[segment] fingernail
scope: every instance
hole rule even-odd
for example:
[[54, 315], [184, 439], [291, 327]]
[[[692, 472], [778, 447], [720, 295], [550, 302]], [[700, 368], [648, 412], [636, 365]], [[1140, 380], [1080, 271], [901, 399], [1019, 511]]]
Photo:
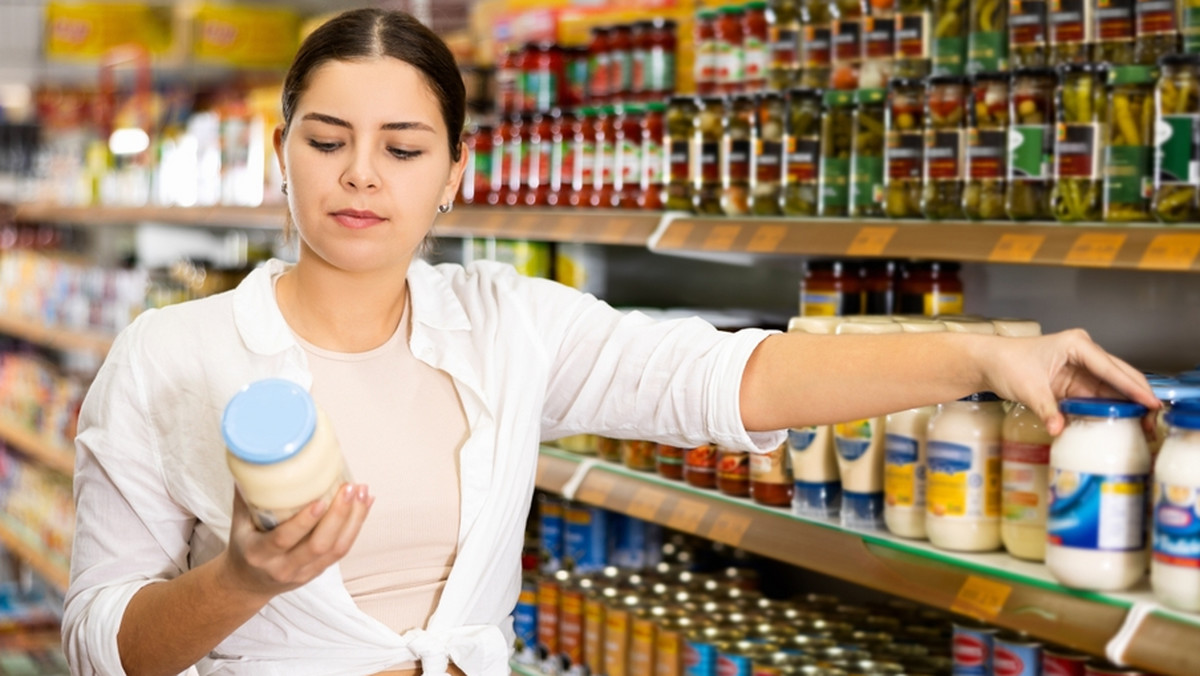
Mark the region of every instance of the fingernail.
[[369, 490], [368, 486], [364, 484], [358, 487], [358, 498], [360, 502], [366, 502], [369, 497]]
[[321, 516], [325, 512], [327, 507], [327, 503], [323, 500], [313, 504], [312, 511], [312, 515], [316, 517]]
[[354, 499], [355, 489], [353, 485], [348, 484], [342, 489], [342, 493], [341, 497], [344, 502], [349, 502]]

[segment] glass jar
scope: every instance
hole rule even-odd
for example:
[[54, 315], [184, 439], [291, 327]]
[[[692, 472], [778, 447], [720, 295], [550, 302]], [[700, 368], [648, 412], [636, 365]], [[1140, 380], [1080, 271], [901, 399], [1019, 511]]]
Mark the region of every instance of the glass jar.
[[862, 49], [863, 25], [864, 14], [861, 0], [834, 0], [830, 3], [833, 20], [831, 34], [832, 38], [831, 72], [830, 87], [834, 89], [853, 90], [858, 88], [863, 54]]
[[800, 60], [800, 83], [802, 87], [822, 89], [829, 86], [833, 44], [832, 39], [832, 24], [833, 18], [830, 10], [831, 0], [802, 0], [800, 5], [802, 28], [802, 37], [799, 44]]
[[1140, 0], [1135, 4], [1135, 30], [1134, 63], [1151, 66], [1156, 65], [1161, 57], [1179, 52], [1181, 47], [1178, 16], [1179, 8], [1177, 4], [1185, 0]]
[[609, 54], [608, 101], [616, 102], [628, 100], [633, 92], [633, 30], [631, 25], [625, 24], [620, 24], [610, 27], [609, 32], [608, 46]]
[[749, 462], [750, 496], [755, 503], [777, 507], [791, 507], [793, 499], [794, 487], [793, 479], [787, 459], [787, 444], [782, 444], [770, 453], [750, 455]]
[[660, 101], [665, 97], [675, 93], [677, 78], [676, 68], [677, 34], [677, 23], [673, 20], [656, 17], [648, 22], [645, 58], [643, 66], [643, 99], [649, 101]]
[[679, 447], [658, 443], [655, 452], [656, 468], [659, 475], [669, 479], [680, 481], [684, 480], [684, 472], [683, 468], [685, 449]]
[[688, 96], [675, 96], [670, 99], [666, 114], [666, 129], [664, 142], [665, 166], [665, 208], [674, 211], [691, 211], [693, 207], [693, 196], [696, 179], [695, 172], [698, 168], [696, 162], [698, 158], [694, 153], [699, 127], [699, 119], [697, 102], [695, 98]]
[[895, 46], [893, 72], [897, 78], [918, 78], [927, 76], [931, 69], [932, 46], [932, 16], [933, 8], [931, 0], [899, 0], [896, 4]]
[[749, 497], [750, 493], [749, 464], [749, 455], [747, 451], [736, 450], [724, 447], [717, 447], [716, 481], [717, 489], [723, 494], [735, 497]]
[[959, 274], [961, 266], [957, 263], [937, 262], [913, 262], [904, 264], [901, 268], [901, 279], [897, 296], [898, 314], [934, 317], [941, 315], [961, 314], [963, 310], [963, 287]]
[[743, 8], [738, 6], [725, 6], [718, 9], [718, 18], [715, 25], [715, 37], [717, 48], [717, 71], [716, 76], [717, 92], [732, 94], [744, 91], [745, 81], [745, 66], [744, 35], [742, 29]]
[[1057, 79], [1054, 71], [1046, 68], [1029, 68], [1015, 71], [1011, 77], [1009, 102], [1010, 138], [1008, 160], [1008, 184], [1006, 188], [1006, 212], [1011, 220], [1051, 220], [1050, 194], [1052, 175], [1055, 109], [1054, 95]]
[[711, 95], [717, 91], [717, 45], [715, 35], [717, 12], [712, 9], [702, 9], [696, 12], [693, 33], [693, 45], [695, 52], [693, 77], [696, 91], [699, 96], [706, 96]]
[[787, 119], [785, 147], [785, 179], [783, 209], [787, 216], [813, 216], [817, 213], [819, 189], [820, 128], [821, 124], [822, 96], [821, 91], [805, 88], [796, 88], [789, 92], [787, 98]]
[[560, 104], [565, 108], [574, 108], [583, 104], [588, 97], [589, 61], [589, 55], [587, 46], [577, 46], [564, 49], [564, 66], [566, 85], [565, 95]]
[[698, 116], [699, 138], [693, 188], [693, 211], [698, 214], [717, 215], [722, 214], [721, 148], [723, 143], [726, 100], [723, 96], [702, 97]]
[[1010, 67], [1014, 69], [1025, 68], [1043, 67], [1047, 65], [1047, 4], [1045, 0], [1020, 0], [1011, 2], [1008, 11], [1008, 54]]
[[498, 64], [495, 77], [496, 83], [496, 93], [498, 105], [498, 112], [502, 115], [507, 115], [519, 110], [521, 103], [518, 99], [519, 86], [518, 81], [521, 76], [521, 51], [513, 45], [505, 48]]
[[889, 85], [885, 122], [887, 133], [885, 153], [885, 190], [884, 208], [888, 218], [917, 218], [921, 216], [921, 202], [924, 155], [924, 109], [925, 87], [922, 79], [910, 78], [898, 78], [892, 80]]
[[621, 448], [622, 464], [631, 469], [641, 471], [653, 471], [657, 470], [656, 455], [656, 443], [642, 440], [621, 440]]
[[588, 73], [587, 102], [592, 103], [603, 103], [609, 99], [611, 87], [610, 79], [611, 75], [611, 56], [609, 46], [609, 28], [602, 26], [598, 26], [591, 29], [591, 39], [588, 46]]
[[838, 260], [811, 260], [806, 262], [800, 292], [800, 312], [803, 317], [853, 316], [862, 314], [862, 291], [860, 265]]
[[759, 96], [756, 120], [756, 135], [753, 189], [753, 214], [773, 217], [783, 214], [783, 179], [786, 109], [783, 97], [777, 93], [772, 92]]
[[1107, 99], [1108, 144], [1105, 150], [1103, 205], [1103, 216], [1106, 221], [1129, 222], [1151, 220], [1149, 199], [1152, 193], [1153, 138], [1154, 128], [1154, 71], [1149, 66], [1120, 66], [1109, 69]]
[[565, 78], [563, 50], [557, 45], [549, 42], [541, 42], [536, 45], [535, 71], [527, 77], [527, 87], [525, 93], [527, 109], [544, 113], [557, 106], [564, 97]]
[[667, 105], [661, 102], [651, 102], [646, 104], [640, 127], [641, 165], [639, 176], [640, 191], [637, 202], [638, 209], [657, 210], [662, 209], [665, 200], [664, 189], [666, 156], [665, 127], [664, 121]]
[[971, 220], [1000, 220], [1006, 218], [1005, 202], [1008, 144], [1008, 123], [1009, 105], [1008, 100], [1009, 78], [1006, 73], [980, 73], [972, 78], [968, 112], [967, 149], [967, 180], [963, 194], [964, 215]]
[[895, 28], [896, 24], [894, 0], [870, 0], [870, 15], [863, 18], [863, 56], [858, 87], [879, 89], [885, 87], [893, 74], [895, 59]]
[[528, 151], [525, 160], [526, 171], [525, 184], [519, 202], [528, 206], [549, 206], [551, 164], [554, 145], [552, 130], [557, 116], [557, 110], [553, 113], [535, 113], [530, 117]]
[[863, 313], [869, 315], [892, 315], [895, 311], [895, 295], [894, 282], [896, 270], [895, 261], [879, 260], [865, 261], [861, 266], [862, 273], [863, 305]]
[[468, 138], [468, 162], [462, 181], [461, 195], [463, 204], [486, 204], [491, 187], [492, 173], [494, 127], [490, 125], [479, 125]]
[[1062, 222], [1098, 221], [1102, 214], [1103, 189], [1101, 167], [1105, 138], [1103, 128], [1106, 112], [1104, 90], [1108, 71], [1102, 66], [1090, 64], [1068, 64], [1060, 68], [1060, 82], [1057, 94], [1057, 125], [1055, 148], [1055, 182], [1051, 194], [1051, 204], [1055, 218]]
[[505, 134], [503, 152], [503, 159], [502, 176], [503, 184], [500, 191], [500, 203], [511, 206], [517, 204], [524, 178], [523, 163], [523, 151], [527, 144], [527, 128], [525, 117], [520, 114], [514, 114], [507, 120], [508, 124], [504, 127]]
[[1093, 31], [1094, 41], [1091, 58], [1092, 62], [1102, 62], [1111, 65], [1128, 65], [1133, 63], [1134, 56], [1135, 22], [1135, 2], [1131, 0], [1117, 2], [1107, 1], [1097, 3], [1093, 11], [1094, 27]]
[[641, 177], [643, 169], [642, 144], [642, 124], [645, 110], [640, 104], [628, 103], [618, 107], [618, 114], [614, 121], [614, 131], [615, 135], [613, 140], [615, 165], [613, 170], [614, 184], [614, 204], [621, 208], [636, 209], [643, 197]]
[[976, 0], [970, 4], [969, 17], [970, 24], [968, 36], [966, 73], [973, 75], [982, 72], [1004, 71], [1008, 69], [1008, 41], [1007, 28], [1009, 0]]
[[750, 213], [752, 199], [750, 187], [756, 110], [754, 98], [748, 95], [734, 96], [726, 108], [720, 158], [721, 190], [720, 201], [722, 214], [729, 216], [738, 216]]
[[1048, 49], [1047, 64], [1052, 67], [1070, 63], [1085, 63], [1089, 61], [1094, 40], [1094, 3], [1090, 0], [1054, 0], [1050, 5], [1047, 15], [1047, 27]]
[[745, 4], [741, 28], [743, 36], [744, 73], [743, 86], [745, 91], [756, 92], [766, 88], [770, 59], [768, 49], [770, 36], [766, 1], [756, 0]]
[[962, 75], [965, 71], [969, 14], [967, 0], [933, 0], [933, 50], [932, 73], [936, 75]]
[[853, 217], [883, 217], [883, 173], [885, 140], [884, 125], [884, 114], [886, 91], [882, 89], [860, 89], [855, 94], [855, 107], [853, 111], [852, 150], [850, 170], [851, 178], [849, 190], [849, 215]]
[[650, 48], [651, 22], [647, 20], [641, 20], [631, 23], [631, 90], [630, 99], [634, 101], [643, 101], [648, 100], [647, 68]]
[[847, 216], [850, 160], [852, 148], [853, 109], [854, 92], [834, 90], [824, 93], [824, 113], [822, 117], [822, 137], [819, 179], [820, 184], [818, 214], [823, 217]]
[[486, 197], [487, 204], [495, 206], [503, 203], [503, 196], [507, 191], [508, 170], [506, 164], [507, 137], [511, 131], [512, 121], [511, 116], [505, 116], [492, 129], [491, 152], [489, 187]]
[[1153, 213], [1159, 221], [1167, 223], [1195, 222], [1200, 219], [1200, 143], [1196, 142], [1200, 134], [1200, 54], [1183, 54], [1163, 57], [1155, 96], [1156, 122]]
[[596, 167], [596, 132], [599, 120], [599, 111], [593, 106], [584, 106], [578, 110], [572, 130], [573, 137], [571, 187], [568, 197], [568, 205], [575, 207], [585, 207], [591, 204], [594, 192]]
[[925, 113], [925, 156], [923, 177], [922, 212], [925, 218], [933, 220], [963, 218], [962, 198], [964, 177], [964, 137], [966, 110], [966, 81], [962, 76], [948, 75], [934, 75], [927, 82]]
[[574, 132], [576, 121], [574, 112], [567, 110], [556, 110], [551, 129], [552, 146], [551, 151], [548, 204], [552, 206], [567, 206], [572, 186], [572, 180], [574, 169]]
[[593, 207], [608, 208], [617, 206], [616, 182], [615, 171], [617, 163], [616, 156], [616, 130], [621, 121], [621, 109], [611, 104], [600, 106], [595, 123], [595, 166], [593, 178], [593, 194], [589, 205]]
[[685, 482], [694, 487], [709, 489], [715, 489], [717, 485], [716, 472], [718, 451], [716, 446], [709, 444], [687, 449], [684, 455], [684, 470], [683, 474]]
[[785, 92], [798, 83], [800, 68], [799, 40], [801, 28], [799, 2], [795, 0], [777, 0], [769, 7], [773, 17], [769, 23], [770, 29], [770, 64], [768, 74], [768, 88], [774, 91]]

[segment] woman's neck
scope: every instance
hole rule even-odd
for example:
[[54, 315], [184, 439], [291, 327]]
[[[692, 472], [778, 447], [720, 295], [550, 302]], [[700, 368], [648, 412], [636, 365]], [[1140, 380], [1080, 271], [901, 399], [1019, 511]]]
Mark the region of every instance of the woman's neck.
[[381, 345], [394, 335], [407, 303], [406, 266], [395, 266], [382, 270], [367, 272], [349, 272], [337, 269], [322, 261], [307, 260], [302, 256], [301, 261], [278, 278], [275, 290], [277, 302], [288, 326], [306, 341], [320, 348], [347, 353], [368, 351]]

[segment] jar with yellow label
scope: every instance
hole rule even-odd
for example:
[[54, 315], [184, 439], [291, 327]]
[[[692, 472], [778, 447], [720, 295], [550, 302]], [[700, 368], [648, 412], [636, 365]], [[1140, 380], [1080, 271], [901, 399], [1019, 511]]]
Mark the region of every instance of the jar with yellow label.
[[1105, 152], [1103, 216], [1106, 221], [1130, 222], [1151, 220], [1150, 201], [1152, 186], [1154, 115], [1154, 70], [1147, 66], [1120, 66], [1109, 70], [1107, 94], [1108, 143]]
[[1009, 79], [1006, 73], [979, 73], [972, 78], [968, 106], [968, 119], [966, 161], [967, 180], [963, 194], [964, 215], [973, 220], [1000, 220], [1006, 218], [1005, 201], [1008, 146], [1008, 97]]
[[787, 97], [787, 119], [785, 144], [784, 193], [783, 209], [786, 215], [813, 216], [817, 214], [819, 187], [819, 164], [820, 160], [822, 96], [821, 92], [814, 89], [798, 88], [790, 91]]
[[922, 201], [922, 213], [928, 220], [963, 218], [964, 151], [966, 104], [966, 80], [960, 76], [938, 75], [930, 78], [927, 83], [925, 113], [925, 154]]
[[924, 106], [925, 88], [922, 80], [915, 78], [896, 78], [889, 83], [887, 106], [885, 110], [886, 143], [884, 161], [884, 210], [889, 218], [917, 218], [921, 216], [920, 210], [924, 156]]
[[1200, 72], [1200, 54], [1178, 54], [1161, 58], [1161, 72], [1156, 89], [1156, 121], [1153, 213], [1158, 220], [1165, 223], [1195, 222], [1200, 219], [1200, 139]]
[[854, 94], [850, 91], [833, 90], [825, 93], [819, 178], [820, 188], [818, 214], [824, 217], [846, 216], [848, 209], [850, 160], [852, 149], [853, 106]]
[[899, 314], [932, 317], [957, 314], [963, 312], [963, 287], [959, 275], [960, 267], [959, 263], [939, 262], [910, 262], [901, 266], [901, 278], [897, 301]]
[[852, 147], [850, 174], [849, 214], [853, 217], [883, 217], [883, 169], [885, 140], [884, 125], [884, 105], [886, 94], [884, 89], [860, 89], [855, 94], [856, 103], [853, 114]]
[[1105, 142], [1104, 126], [1106, 115], [1104, 90], [1108, 70], [1103, 66], [1094, 64], [1068, 64], [1060, 67], [1060, 82], [1057, 93], [1058, 120], [1055, 144], [1055, 181], [1051, 193], [1051, 205], [1055, 218], [1062, 222], [1098, 221], [1102, 213], [1103, 190], [1101, 164]]
[[1001, 430], [1005, 413], [1000, 398], [990, 392], [980, 392], [957, 401], [940, 405], [928, 427], [928, 486], [926, 528], [931, 543], [938, 548], [960, 551], [991, 551], [1000, 548], [1001, 456]]

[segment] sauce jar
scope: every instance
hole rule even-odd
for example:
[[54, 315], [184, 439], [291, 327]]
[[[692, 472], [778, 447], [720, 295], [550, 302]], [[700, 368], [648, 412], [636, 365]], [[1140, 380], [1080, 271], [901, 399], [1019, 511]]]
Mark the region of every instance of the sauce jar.
[[778, 0], [769, 10], [773, 19], [769, 23], [769, 36], [770, 64], [768, 72], [768, 89], [779, 92], [785, 92], [798, 84], [800, 68], [799, 40], [801, 28], [799, 0]]
[[959, 275], [960, 265], [956, 263], [940, 262], [910, 262], [902, 265], [898, 297], [898, 310], [899, 314], [934, 317], [944, 315], [960, 314], [963, 310], [963, 287]]
[[552, 142], [549, 185], [548, 206], [568, 206], [574, 174], [574, 133], [576, 122], [575, 112], [568, 110], [562, 110], [553, 117], [550, 133]]
[[689, 485], [700, 488], [713, 489], [717, 488], [717, 482], [716, 471], [718, 454], [717, 447], [709, 444], [685, 450], [684, 463], [684, 479]]
[[640, 471], [656, 471], [657, 467], [656, 460], [656, 443], [642, 440], [622, 440], [621, 449], [622, 463], [628, 468]]
[[677, 83], [677, 21], [655, 17], [650, 22], [650, 31], [648, 41], [648, 54], [645, 69], [645, 82], [648, 99], [654, 101], [675, 94]]
[[708, 96], [717, 92], [718, 50], [716, 39], [716, 33], [717, 11], [712, 9], [702, 9], [697, 11], [694, 24], [693, 43], [695, 51], [694, 64], [694, 83], [697, 94], [701, 96]]
[[519, 86], [518, 81], [521, 77], [521, 51], [514, 46], [508, 46], [504, 50], [499, 60], [495, 76], [498, 113], [504, 116], [518, 111], [523, 102], [519, 100]]
[[523, 120], [519, 114], [513, 114], [501, 121], [494, 139], [495, 148], [493, 156], [499, 159], [493, 175], [498, 182], [493, 185], [497, 204], [515, 205], [522, 174], [520, 163], [521, 137]]
[[467, 144], [468, 160], [462, 181], [461, 199], [464, 204], [486, 204], [492, 181], [493, 143], [494, 127], [490, 125], [480, 125], [468, 137]]
[[964, 135], [966, 111], [966, 80], [954, 75], [934, 75], [927, 82], [925, 113], [925, 144], [922, 203], [922, 213], [928, 220], [963, 218], [962, 200], [964, 172]]
[[1020, 0], [1010, 3], [1008, 10], [1008, 54], [1010, 65], [1013, 69], [1043, 67], [1047, 66], [1047, 0]]
[[590, 33], [591, 37], [588, 47], [588, 72], [587, 103], [598, 104], [609, 100], [611, 89], [610, 77], [612, 72], [609, 39], [610, 32], [608, 27], [602, 26], [592, 27]]
[[698, 156], [694, 152], [698, 143], [699, 123], [697, 100], [689, 96], [676, 96], [671, 98], [666, 111], [666, 127], [664, 141], [665, 168], [666, 174], [663, 179], [665, 186], [665, 209], [676, 211], [691, 211], [693, 207], [693, 195], [696, 178], [695, 173], [698, 169]]
[[697, 169], [694, 175], [693, 196], [693, 211], [698, 214], [719, 215], [723, 213], [721, 200], [722, 192], [722, 152], [726, 98], [719, 96], [701, 98], [698, 117], [699, 137], [697, 160]]
[[1055, 182], [1051, 192], [1051, 205], [1055, 218], [1061, 222], [1099, 221], [1102, 213], [1103, 187], [1101, 169], [1102, 153], [1105, 142], [1103, 126], [1106, 110], [1104, 94], [1107, 71], [1103, 66], [1088, 64], [1068, 64], [1060, 67], [1060, 82], [1057, 93], [1057, 120], [1055, 151]]
[[1047, 500], [1051, 438], [1038, 415], [1022, 404], [1014, 403], [1005, 416], [1002, 427], [1002, 458], [1001, 537], [1005, 548], [1011, 556], [1027, 560], [1042, 561], [1045, 555]]
[[766, 89], [768, 71], [770, 66], [769, 43], [768, 3], [760, 0], [746, 3], [743, 7], [742, 25], [744, 62], [743, 77], [745, 91], [757, 92]]
[[685, 449], [660, 443], [656, 445], [655, 454], [656, 471], [665, 478], [682, 481], [684, 477], [683, 465], [684, 461]]
[[859, 0], [831, 0], [830, 7], [833, 19], [832, 32], [831, 76], [829, 86], [834, 89], [853, 90], [859, 87], [860, 68], [862, 63], [863, 11], [863, 3]]
[[1095, 41], [1092, 48], [1091, 61], [1102, 62], [1111, 65], [1128, 65], [1133, 63], [1135, 48], [1135, 1], [1110, 2], [1098, 2], [1093, 11], [1094, 28], [1093, 33]]
[[1057, 66], [1070, 63], [1086, 63], [1090, 60], [1092, 45], [1094, 41], [1094, 3], [1090, 0], [1052, 0], [1047, 15], [1047, 27], [1048, 47], [1047, 66]]
[[1048, 69], [1033, 68], [1018, 70], [1013, 73], [1010, 86], [1010, 138], [1008, 160], [1008, 181], [1006, 197], [1006, 212], [1011, 220], [1047, 220], [1051, 218], [1050, 193], [1052, 181], [1051, 165], [1053, 160], [1055, 107], [1054, 96], [1056, 81], [1055, 71]]
[[633, 93], [633, 30], [631, 25], [624, 24], [609, 27], [608, 47], [609, 57], [609, 75], [607, 81], [607, 101], [615, 103], [629, 99]]
[[885, 128], [884, 124], [886, 91], [882, 89], [860, 89], [855, 94], [856, 105], [853, 111], [852, 150], [850, 171], [851, 179], [849, 190], [849, 215], [853, 217], [883, 217]]
[[1200, 220], [1200, 143], [1196, 140], [1200, 135], [1200, 54], [1182, 54], [1163, 57], [1155, 95], [1156, 121], [1153, 213], [1158, 220], [1167, 223], [1179, 223]]
[[800, 290], [800, 312], [802, 317], [852, 316], [862, 314], [862, 289], [859, 265], [837, 260], [811, 260], [806, 262]]
[[880, 260], [869, 260], [862, 263], [863, 313], [869, 315], [893, 315], [895, 308], [895, 295], [894, 282], [896, 266], [894, 261]]
[[1158, 64], [1160, 58], [1181, 51], [1181, 43], [1178, 18], [1179, 10], [1178, 3], [1184, 0], [1165, 0], [1157, 1], [1143, 0], [1135, 3], [1135, 30], [1134, 63], [1151, 66]]
[[1005, 202], [1008, 146], [1008, 126], [1009, 104], [1008, 100], [1009, 78], [1006, 73], [979, 73], [972, 78], [967, 109], [968, 113], [966, 164], [967, 181], [963, 193], [963, 209], [966, 217], [973, 220], [1001, 220], [1006, 218]]
[[822, 129], [821, 159], [819, 173], [820, 184], [818, 214], [823, 217], [847, 216], [850, 160], [852, 145], [853, 110], [854, 94], [848, 91], [831, 90], [825, 93]]
[[564, 98], [565, 78], [563, 51], [558, 45], [548, 42], [538, 42], [535, 48], [534, 71], [528, 74], [526, 80], [527, 84], [525, 92], [526, 108], [533, 111], [546, 112], [559, 105]]
[[1169, 431], [1156, 462], [1153, 497], [1154, 534], [1151, 582], [1155, 595], [1164, 605], [1190, 612], [1200, 611], [1200, 544], [1195, 525], [1200, 518], [1197, 512], [1200, 499], [1200, 398], [1178, 401], [1165, 416]]
[[968, 36], [966, 73], [971, 74], [1008, 70], [1008, 39], [1007, 28], [1009, 0], [976, 0], [970, 5], [969, 16], [970, 25]]
[[721, 212], [729, 217], [749, 214], [751, 210], [751, 185], [755, 122], [757, 112], [754, 97], [747, 95], [738, 95], [733, 97], [726, 109], [720, 157], [721, 190], [720, 201]]
[[559, 113], [555, 111], [544, 113], [533, 113], [530, 118], [527, 152], [524, 159], [525, 165], [525, 182], [518, 202], [530, 206], [549, 206], [551, 167], [553, 157], [554, 143], [552, 130], [555, 120]]
[[631, 28], [631, 86], [630, 101], [649, 101], [649, 95], [646, 70], [650, 46], [651, 21], [640, 20], [630, 24]]
[[1110, 69], [1108, 76], [1107, 101], [1108, 142], [1105, 149], [1103, 216], [1106, 221], [1129, 222], [1151, 220], [1150, 200], [1153, 190], [1154, 78], [1153, 68], [1146, 66], [1121, 66]]
[[268, 531], [290, 518], [314, 501], [332, 502], [342, 485], [349, 481], [349, 474], [329, 419], [315, 404], [307, 391], [296, 383], [281, 379], [264, 379], [246, 385], [231, 398], [223, 412], [221, 430], [227, 449], [226, 459], [240, 494], [249, 509], [251, 520], [259, 530]]
[[598, 456], [602, 459], [609, 462], [619, 463], [623, 462], [621, 441], [606, 437], [597, 437], [597, 448]]
[[637, 208], [649, 210], [662, 210], [665, 200], [666, 143], [665, 136], [665, 117], [667, 105], [658, 101], [645, 104], [640, 129], [640, 144], [641, 166], [638, 178], [640, 189], [637, 199]]
[[741, 93], [745, 88], [745, 60], [744, 37], [742, 26], [743, 8], [739, 6], [725, 6], [718, 9], [718, 16], [715, 26], [715, 39], [717, 47], [717, 64], [716, 83], [718, 92], [729, 94]]
[[814, 216], [817, 212], [819, 189], [820, 128], [821, 124], [822, 96], [821, 91], [805, 88], [797, 88], [789, 91], [787, 98], [787, 112], [785, 164], [785, 179], [783, 209], [786, 215]]
[[758, 101], [753, 168], [754, 172], [752, 184], [753, 192], [753, 214], [773, 217], [783, 214], [783, 177], [785, 141], [786, 109], [783, 97], [774, 91], [758, 96]]
[[921, 216], [921, 196], [923, 188], [924, 142], [924, 109], [925, 87], [922, 80], [914, 78], [892, 79], [889, 85], [887, 106], [885, 112], [885, 125], [887, 133], [885, 152], [884, 193], [884, 210], [890, 218], [916, 218]]
[[599, 118], [598, 110], [591, 106], [584, 106], [578, 110], [571, 128], [572, 144], [572, 159], [570, 163], [572, 168], [570, 188], [567, 201], [569, 205], [574, 207], [587, 206], [592, 202], [594, 192], [597, 154], [596, 149], [596, 134]]
[[802, 37], [799, 44], [801, 71], [800, 76], [800, 85], [805, 88], [824, 89], [830, 85], [833, 46], [832, 37], [832, 25], [831, 0], [802, 0], [800, 5], [802, 28]]
[[746, 451], [730, 449], [725, 447], [718, 447], [716, 465], [716, 482], [718, 490], [724, 494], [736, 497], [748, 497], [750, 493], [749, 466], [749, 453]]
[[896, 4], [895, 29], [895, 44], [893, 72], [897, 78], [921, 78], [927, 76], [931, 69], [932, 47], [932, 16], [933, 8], [931, 0], [898, 0]]
[[617, 206], [615, 168], [616, 170], [616, 128], [621, 121], [620, 116], [622, 111], [613, 105], [607, 104], [599, 107], [597, 115], [593, 120], [595, 132], [595, 151], [592, 194], [589, 207], [608, 208]]
[[589, 61], [588, 47], [583, 45], [564, 48], [564, 66], [565, 92], [560, 105], [566, 108], [575, 108], [583, 104], [588, 97]]
[[637, 209], [642, 200], [643, 144], [642, 122], [644, 117], [645, 109], [640, 104], [629, 103], [618, 106], [618, 115], [614, 122], [614, 152], [615, 164], [613, 172], [614, 182], [615, 206], [628, 209]]
[[1000, 548], [1001, 456], [1001, 430], [1005, 414], [1000, 398], [991, 392], [983, 392], [941, 405], [929, 422], [927, 445], [928, 476], [926, 528], [931, 544], [942, 549], [977, 552], [990, 551]]
[[937, 75], [961, 75], [965, 73], [969, 14], [967, 0], [933, 0], [932, 8], [933, 14], [933, 43], [932, 74]]
[[770, 506], [791, 507], [794, 488], [791, 470], [788, 464], [788, 452], [786, 444], [782, 444], [774, 450], [765, 454], [752, 454], [749, 459], [750, 496], [757, 503]]

